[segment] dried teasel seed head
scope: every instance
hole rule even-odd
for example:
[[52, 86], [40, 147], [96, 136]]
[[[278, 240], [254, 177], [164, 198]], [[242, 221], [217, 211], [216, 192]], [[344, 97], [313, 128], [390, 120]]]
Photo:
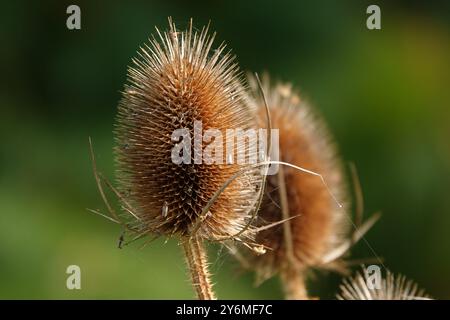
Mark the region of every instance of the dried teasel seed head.
[[[169, 18], [169, 30], [163, 33], [157, 29], [158, 39], [154, 38], [140, 50], [128, 72], [128, 83], [125, 87], [119, 107], [115, 135], [117, 144], [115, 150], [118, 169], [118, 180], [121, 190], [128, 190], [127, 200], [133, 208], [138, 230], [158, 235], [189, 235], [199, 222], [196, 236], [213, 240], [237, 234], [245, 225], [249, 219], [256, 200], [256, 189], [262, 178], [257, 170], [248, 170], [233, 181], [220, 195], [205, 215], [201, 216], [202, 211], [214, 194], [233, 175], [248, 168], [249, 164], [205, 163], [204, 159], [195, 157], [208, 145], [204, 140], [202, 149], [195, 149], [195, 138], [202, 143], [202, 133], [209, 129], [219, 130], [225, 144], [226, 129], [247, 129], [257, 127], [250, 109], [245, 102], [243, 81], [237, 65], [229, 52], [225, 52], [225, 44], [213, 49], [214, 35], [210, 35], [206, 26], [199, 32], [193, 30], [192, 20], [186, 31], [179, 31]], [[172, 151], [177, 141], [173, 141], [172, 135], [176, 129], [187, 129], [190, 138], [183, 137], [183, 143], [190, 141], [190, 164], [185, 163], [176, 164], [172, 159]], [[250, 152], [246, 143], [239, 151], [236, 145], [234, 152]]]
[[417, 284], [402, 275], [395, 275], [387, 269], [385, 278], [377, 278], [374, 273], [369, 273], [367, 268], [363, 267], [361, 272], [357, 272], [353, 277], [344, 279], [340, 287], [340, 293], [336, 295], [338, 300], [428, 300], [432, 298], [426, 294], [424, 290], [419, 288]]
[[[280, 160], [321, 174], [324, 182], [317, 176], [299, 172], [293, 168], [280, 166], [278, 173], [267, 177], [266, 188], [256, 225], [258, 227], [288, 218], [298, 216], [278, 226], [259, 232], [256, 237], [256, 242], [270, 248], [264, 255], [250, 257], [249, 265], [257, 271], [258, 279], [262, 281], [278, 272], [290, 279], [293, 274], [300, 272], [309, 267], [316, 267], [321, 263], [323, 256], [341, 244], [346, 230], [346, 218], [342, 209], [337, 205], [333, 195], [341, 202], [346, 200], [346, 187], [344, 183], [343, 172], [335, 148], [324, 124], [292, 89], [289, 84], [278, 83], [272, 86], [266, 74], [262, 81], [262, 88], [265, 93], [270, 112], [272, 128], [279, 130], [279, 146]], [[251, 75], [248, 80], [254, 92], [249, 99], [256, 111], [260, 126], [265, 128], [267, 122], [262, 98], [255, 80]], [[282, 192], [285, 192], [285, 214], [283, 214]]]

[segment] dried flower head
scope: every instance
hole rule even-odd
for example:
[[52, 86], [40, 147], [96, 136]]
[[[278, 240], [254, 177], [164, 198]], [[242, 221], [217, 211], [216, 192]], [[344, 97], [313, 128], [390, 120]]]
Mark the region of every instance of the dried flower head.
[[340, 300], [425, 300], [431, 299], [429, 295], [426, 294], [424, 290], [420, 289], [417, 284], [402, 275], [395, 275], [388, 270], [386, 272], [386, 277], [379, 280], [381, 280], [377, 288], [373, 280], [369, 278], [369, 274], [366, 268], [363, 267], [361, 272], [357, 272], [356, 275], [351, 278], [344, 279], [340, 287], [341, 292], [336, 296]]
[[[117, 145], [115, 149], [118, 168], [118, 181], [121, 192], [127, 194], [127, 200], [133, 209], [133, 215], [137, 217], [137, 228], [144, 233], [169, 236], [173, 235], [186, 236], [197, 230], [196, 235], [204, 239], [214, 240], [235, 235], [245, 226], [252, 213], [261, 177], [257, 170], [248, 170], [234, 180], [220, 195], [203, 216], [202, 211], [218, 190], [235, 174], [249, 167], [245, 164], [216, 164], [198, 163], [198, 152], [193, 150], [188, 158], [190, 162], [177, 164], [172, 161], [172, 151], [176, 142], [171, 135], [178, 129], [188, 129], [190, 144], [194, 150], [195, 139], [203, 139], [195, 128], [195, 123], [200, 123], [203, 131], [213, 128], [219, 130], [225, 137], [225, 130], [239, 128], [244, 130], [257, 126], [254, 118], [244, 99], [244, 89], [237, 65], [229, 52], [225, 53], [225, 44], [213, 49], [214, 35], [208, 35], [208, 26], [199, 32], [193, 30], [191, 22], [186, 31], [179, 31], [169, 19], [169, 31], [162, 33], [157, 29], [159, 39], [152, 38], [150, 44], [141, 49], [128, 72], [128, 83], [125, 87], [119, 108], [115, 133]], [[251, 152], [247, 149], [239, 151]]]
[[[280, 166], [278, 174], [267, 178], [265, 193], [256, 223], [257, 227], [284, 219], [295, 217], [281, 225], [257, 233], [256, 241], [269, 248], [266, 254], [251, 257], [248, 265], [257, 271], [258, 278], [262, 281], [278, 272], [286, 279], [285, 285], [295, 286], [294, 275], [303, 272], [306, 268], [320, 265], [324, 256], [342, 242], [342, 236], [345, 230], [345, 217], [342, 209], [338, 207], [333, 196], [334, 195], [341, 201], [345, 200], [345, 188], [340, 164], [337, 158], [335, 148], [323, 123], [291, 88], [289, 84], [279, 83], [271, 87], [268, 77], [264, 76], [262, 85], [270, 111], [272, 129], [279, 129], [279, 160], [319, 173], [327, 185], [317, 176], [298, 172], [294, 168]], [[260, 126], [265, 127], [267, 123], [263, 103], [254, 78], [250, 77], [249, 81], [253, 89], [253, 97], [250, 98], [258, 116]]]

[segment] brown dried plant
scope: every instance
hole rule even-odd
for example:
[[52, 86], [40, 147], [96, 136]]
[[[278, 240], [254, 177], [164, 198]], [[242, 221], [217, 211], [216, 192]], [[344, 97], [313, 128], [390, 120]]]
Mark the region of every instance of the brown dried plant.
[[[160, 32], [141, 48], [128, 71], [127, 81], [119, 105], [115, 129], [117, 176], [118, 189], [98, 172], [91, 142], [91, 153], [95, 178], [109, 215], [94, 212], [122, 225], [132, 238], [126, 244], [142, 238], [177, 237], [184, 250], [192, 282], [199, 299], [215, 299], [210, 278], [204, 241], [219, 241], [229, 247], [245, 267], [256, 270], [259, 282], [280, 273], [287, 299], [308, 299], [305, 281], [309, 270], [319, 268], [342, 269], [342, 265], [336, 261], [374, 224], [377, 216], [358, 226], [355, 233], [348, 235], [349, 217], [340, 204], [348, 202], [342, 169], [335, 147], [322, 121], [287, 84], [271, 85], [267, 76], [262, 84], [257, 77], [249, 76], [250, 92], [234, 58], [223, 43], [216, 48], [212, 47], [216, 34], [209, 35], [209, 25], [200, 31], [193, 30], [192, 20], [186, 30], [179, 31], [169, 17], [169, 30]], [[225, 137], [227, 130], [239, 129], [244, 131], [259, 128], [278, 129], [280, 158], [275, 161], [270, 158], [270, 129], [268, 139], [267, 152], [258, 164], [238, 163], [237, 154], [245, 154], [248, 158], [261, 156], [253, 146], [257, 144], [250, 135], [246, 144], [233, 144], [234, 157], [222, 163], [205, 163], [195, 148], [196, 141], [204, 140], [195, 129], [199, 122], [202, 130], [215, 129]], [[194, 150], [189, 156], [189, 162], [175, 163], [172, 158], [174, 143], [173, 132], [186, 128]], [[111, 190], [119, 201], [122, 210], [118, 214], [105, 195], [104, 186]], [[269, 164], [280, 166], [277, 174], [266, 178], [265, 174]], [[253, 250], [253, 254], [235, 249], [237, 243]], [[223, 141], [223, 150], [228, 150], [227, 141]], [[119, 246], [125, 242], [122, 235]]]

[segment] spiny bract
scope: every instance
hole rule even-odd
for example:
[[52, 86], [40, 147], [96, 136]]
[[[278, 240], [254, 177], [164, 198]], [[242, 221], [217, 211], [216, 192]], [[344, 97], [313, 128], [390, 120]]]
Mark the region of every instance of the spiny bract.
[[[144, 46], [128, 71], [128, 83], [125, 87], [119, 108], [115, 133], [116, 137], [116, 161], [118, 165], [118, 181], [121, 190], [127, 197], [137, 218], [138, 229], [156, 235], [188, 235], [197, 224], [202, 210], [218, 189], [233, 175], [241, 171], [245, 171], [224, 190], [199, 224], [197, 235], [203, 238], [213, 240], [236, 235], [250, 219], [261, 181], [259, 170], [248, 170], [249, 164], [195, 164], [193, 151], [190, 164], [175, 164], [170, 157], [175, 143], [171, 137], [174, 130], [187, 128], [194, 146], [194, 126], [195, 121], [201, 122], [203, 131], [213, 128], [219, 130], [224, 138], [226, 129], [247, 129], [256, 127], [256, 122], [249, 107], [245, 104], [243, 80], [234, 59], [229, 52], [224, 53], [225, 44], [213, 49], [214, 34], [208, 36], [208, 27], [203, 28], [201, 32], [193, 31], [192, 20], [187, 30], [179, 32], [169, 18], [169, 31], [162, 33], [157, 29], [159, 40], [152, 38], [149, 45]], [[250, 152], [246, 143], [243, 149], [234, 151]]]

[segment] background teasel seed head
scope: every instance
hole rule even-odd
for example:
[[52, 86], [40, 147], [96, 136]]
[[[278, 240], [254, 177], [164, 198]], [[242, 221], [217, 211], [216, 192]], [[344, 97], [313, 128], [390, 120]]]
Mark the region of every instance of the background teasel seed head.
[[[118, 170], [118, 183], [136, 212], [138, 228], [144, 232], [160, 235], [187, 235], [199, 217], [202, 210], [218, 189], [234, 174], [249, 167], [244, 164], [195, 164], [193, 149], [191, 153], [191, 164], [174, 164], [171, 159], [171, 152], [175, 142], [170, 139], [174, 130], [188, 128], [191, 135], [191, 146], [194, 147], [194, 121], [200, 121], [204, 131], [213, 127], [222, 133], [225, 151], [225, 129], [241, 128], [245, 130], [256, 127], [256, 122], [249, 107], [245, 104], [243, 80], [234, 59], [223, 44], [213, 50], [214, 35], [209, 35], [207, 26], [199, 32], [193, 30], [192, 20], [187, 29], [179, 32], [169, 18], [169, 30], [162, 34], [157, 28], [158, 40], [153, 37], [148, 45], [141, 49], [128, 72], [128, 83], [125, 87], [119, 107], [115, 132], [116, 140], [116, 159]], [[248, 170], [230, 184], [211, 207], [205, 219], [200, 223], [197, 235], [203, 238], [212, 240], [235, 235], [242, 229], [251, 216], [261, 178], [258, 170]], [[248, 150], [238, 150], [235, 145], [235, 154], [239, 151], [248, 152]]]
[[[279, 129], [279, 138], [280, 160], [321, 174], [328, 185], [329, 191], [318, 176], [298, 172], [294, 168], [280, 166], [280, 170], [277, 175], [268, 176], [265, 193], [256, 224], [260, 226], [284, 219], [280, 205], [280, 188], [278, 176], [282, 171], [286, 190], [288, 213], [289, 217], [300, 215], [284, 224], [257, 233], [256, 242], [268, 247], [267, 253], [259, 256], [250, 256], [249, 266], [257, 271], [258, 281], [262, 281], [278, 272], [287, 275], [301, 271], [309, 267], [318, 267], [325, 255], [343, 242], [347, 229], [347, 219], [343, 209], [338, 207], [330, 192], [342, 203], [347, 200], [343, 172], [333, 143], [324, 124], [291, 88], [290, 84], [279, 83], [271, 85], [268, 75], [263, 75], [262, 84], [270, 111], [272, 129]], [[254, 77], [248, 77], [253, 92], [249, 102], [255, 109], [261, 127], [267, 126], [264, 104]], [[290, 230], [291, 238], [288, 244], [284, 231], [287, 226]]]
[[340, 293], [336, 295], [338, 300], [428, 300], [432, 298], [423, 290], [419, 288], [417, 284], [402, 275], [395, 275], [387, 269], [386, 273], [386, 277], [380, 279], [380, 287], [376, 288], [374, 285], [375, 283], [373, 278], [369, 279], [368, 270], [363, 266], [361, 271], [356, 273], [353, 277], [344, 279], [340, 287]]

